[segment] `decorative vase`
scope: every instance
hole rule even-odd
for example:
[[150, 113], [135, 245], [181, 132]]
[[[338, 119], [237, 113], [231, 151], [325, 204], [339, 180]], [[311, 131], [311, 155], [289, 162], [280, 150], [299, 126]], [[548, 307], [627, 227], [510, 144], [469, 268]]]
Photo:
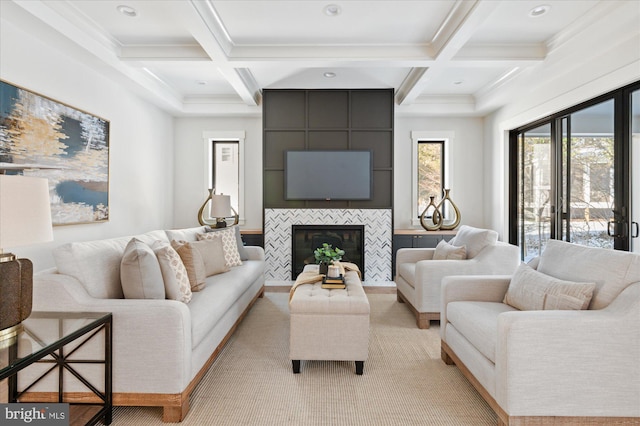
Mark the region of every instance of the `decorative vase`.
[[328, 272], [328, 267], [330, 265], [326, 262], [320, 262], [319, 265], [319, 274], [322, 274], [326, 276]]
[[[442, 223], [440, 227], [441, 230], [452, 230], [456, 228], [459, 224], [461, 219], [461, 215], [459, 210], [455, 203], [451, 200], [450, 195], [450, 189], [444, 189], [444, 196], [438, 205], [438, 209], [441, 213]], [[445, 209], [447, 205], [449, 207], [450, 213], [454, 214], [454, 218], [445, 220]]]
[[[435, 197], [430, 195], [430, 201], [420, 216], [420, 222], [423, 228], [428, 231], [434, 231], [440, 229], [442, 222], [442, 216], [438, 208], [438, 207], [434, 201]], [[430, 213], [431, 217], [429, 219], [429, 212], [431, 207], [432, 209]]]

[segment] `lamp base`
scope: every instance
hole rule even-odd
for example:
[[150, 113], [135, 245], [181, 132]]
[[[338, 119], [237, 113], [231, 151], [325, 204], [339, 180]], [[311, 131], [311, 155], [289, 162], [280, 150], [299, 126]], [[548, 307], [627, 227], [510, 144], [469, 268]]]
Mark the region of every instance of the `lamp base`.
[[227, 227], [227, 223], [225, 219], [226, 218], [217, 218], [215, 225], [215, 228], [225, 228]]
[[24, 319], [28, 318], [32, 310], [33, 274], [33, 265], [31, 261], [27, 259], [15, 259], [13, 260], [0, 262], [0, 340], [9, 339], [17, 333], [20, 329], [14, 330]]

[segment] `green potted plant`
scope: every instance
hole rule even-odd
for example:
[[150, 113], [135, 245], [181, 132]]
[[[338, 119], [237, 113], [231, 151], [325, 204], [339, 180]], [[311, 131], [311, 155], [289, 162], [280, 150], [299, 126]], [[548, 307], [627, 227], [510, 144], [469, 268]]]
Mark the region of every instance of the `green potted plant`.
[[317, 248], [314, 252], [314, 256], [317, 264], [319, 264], [319, 273], [327, 275], [329, 264], [337, 260], [341, 260], [345, 252], [338, 247], [334, 248], [329, 243], [323, 243], [322, 246]]

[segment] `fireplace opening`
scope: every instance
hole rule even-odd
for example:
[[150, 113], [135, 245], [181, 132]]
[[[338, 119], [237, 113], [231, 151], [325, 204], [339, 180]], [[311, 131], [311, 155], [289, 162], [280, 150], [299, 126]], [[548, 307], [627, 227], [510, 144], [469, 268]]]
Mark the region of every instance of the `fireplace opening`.
[[350, 262], [356, 264], [362, 273], [362, 278], [364, 281], [364, 225], [292, 225], [292, 278], [294, 281], [307, 264], [315, 264], [314, 250], [326, 243], [339, 248], [346, 252], [341, 261]]

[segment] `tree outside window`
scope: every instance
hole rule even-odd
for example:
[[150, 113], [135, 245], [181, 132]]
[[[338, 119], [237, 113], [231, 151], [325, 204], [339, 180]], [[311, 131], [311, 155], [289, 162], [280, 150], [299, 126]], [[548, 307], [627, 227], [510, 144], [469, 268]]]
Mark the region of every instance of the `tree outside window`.
[[445, 172], [444, 167], [444, 141], [433, 141], [418, 141], [417, 176], [418, 181], [417, 183], [418, 193], [417, 216], [420, 216], [429, 203], [429, 197], [434, 195], [436, 202], [442, 198]]

